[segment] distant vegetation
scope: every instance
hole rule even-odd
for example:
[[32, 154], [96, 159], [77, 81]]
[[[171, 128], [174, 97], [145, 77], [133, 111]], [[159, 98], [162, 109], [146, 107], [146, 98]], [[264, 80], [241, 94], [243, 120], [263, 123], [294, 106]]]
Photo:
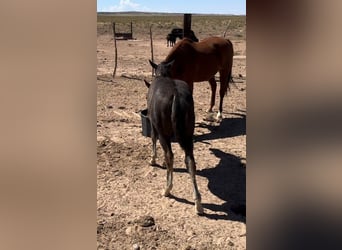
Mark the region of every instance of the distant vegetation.
[[[124, 12], [110, 13], [100, 12], [97, 14], [98, 30], [99, 35], [106, 33], [111, 32], [111, 26], [114, 21], [116, 24], [117, 32], [125, 32], [130, 30], [130, 23], [133, 22], [133, 37], [140, 39], [144, 39], [148, 38], [149, 30], [151, 23], [154, 36], [157, 38], [165, 37], [170, 30], [175, 27], [183, 27], [183, 14], [167, 13], [130, 12]], [[199, 39], [203, 38], [207, 36], [216, 35], [222, 36], [229, 23], [229, 27], [226, 36], [232, 39], [245, 39], [246, 35], [246, 16], [226, 15], [212, 15], [192, 14], [192, 29]]]

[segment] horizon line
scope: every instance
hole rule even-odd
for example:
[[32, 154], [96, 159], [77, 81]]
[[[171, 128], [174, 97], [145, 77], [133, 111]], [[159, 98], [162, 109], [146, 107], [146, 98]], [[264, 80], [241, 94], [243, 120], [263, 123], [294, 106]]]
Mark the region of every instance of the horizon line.
[[211, 15], [234, 16], [246, 16], [246, 14], [234, 14], [230, 13], [224, 14], [220, 13], [197, 13], [179, 12], [164, 12], [146, 11], [97, 11], [97, 14], [164, 14], [181, 15], [185, 14], [200, 15]]

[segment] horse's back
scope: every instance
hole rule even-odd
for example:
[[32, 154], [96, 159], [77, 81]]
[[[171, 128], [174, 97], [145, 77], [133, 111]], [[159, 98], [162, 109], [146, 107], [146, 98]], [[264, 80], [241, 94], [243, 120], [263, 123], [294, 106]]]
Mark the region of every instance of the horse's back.
[[197, 44], [198, 48], [196, 48], [200, 51], [211, 53], [217, 55], [220, 61], [219, 63], [222, 65], [232, 64], [233, 56], [234, 51], [233, 50], [233, 46], [232, 42], [228, 39], [227, 39], [220, 37], [209, 37], [202, 40]]
[[214, 76], [219, 70], [225, 69], [230, 70], [232, 66], [233, 50], [232, 43], [227, 39], [219, 37], [209, 37], [198, 42], [194, 42], [189, 39], [184, 39], [180, 41], [175, 45], [166, 58], [165, 61], [170, 61], [175, 60], [172, 71], [172, 77], [180, 79], [188, 82], [195, 82], [208, 80]]
[[194, 110], [194, 103], [191, 91], [187, 83], [180, 80], [174, 80], [168, 77], [156, 77], [153, 81], [149, 89], [148, 96], [148, 115], [152, 124], [160, 135], [169, 137], [173, 134], [175, 134], [182, 147], [188, 145], [189, 137], [191, 140], [194, 130], [195, 117]]
[[192, 100], [192, 96], [191, 91], [187, 83], [181, 80], [179, 80], [175, 79], [174, 82], [175, 82], [175, 86], [177, 93], [184, 97], [190, 102], [191, 102], [190, 99]]
[[195, 120], [194, 103], [191, 90], [189, 86], [186, 82], [179, 80], [175, 80], [175, 85], [176, 89], [175, 93], [176, 97], [173, 105], [172, 118], [173, 126], [175, 133], [177, 139], [182, 148], [188, 150], [193, 148], [193, 137], [195, 125]]
[[174, 96], [177, 95], [181, 101], [184, 108], [190, 107], [190, 109], [194, 105], [191, 91], [187, 83], [181, 80], [174, 80], [168, 77], [156, 77], [152, 83], [148, 93], [148, 104], [152, 110], [163, 111], [170, 109]]
[[175, 80], [176, 93], [179, 97], [179, 102], [180, 100], [181, 104], [182, 113], [187, 114], [192, 113], [190, 114], [194, 113], [194, 103], [190, 87], [189, 86], [187, 83], [181, 80]]
[[159, 98], [172, 95], [173, 91], [174, 93], [175, 84], [173, 79], [166, 77], [156, 77], [152, 82], [152, 83], [149, 89], [149, 97], [150, 98], [152, 98], [152, 96], [150, 97], [150, 95], [154, 94], [153, 95], [154, 98]]
[[172, 79], [164, 77], [156, 77], [152, 82], [148, 92], [148, 115], [151, 122], [154, 127], [160, 131], [168, 135], [171, 135], [172, 131], [171, 116], [171, 112], [173, 95], [175, 90], [175, 85]]

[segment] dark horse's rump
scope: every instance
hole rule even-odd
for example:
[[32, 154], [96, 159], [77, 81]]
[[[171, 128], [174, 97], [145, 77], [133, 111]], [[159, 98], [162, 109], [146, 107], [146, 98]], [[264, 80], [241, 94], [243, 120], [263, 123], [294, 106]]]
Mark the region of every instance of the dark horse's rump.
[[148, 115], [152, 123], [158, 130], [161, 133], [166, 137], [172, 137], [173, 133], [183, 149], [185, 144], [190, 144], [185, 141], [190, 141], [192, 144], [192, 138], [194, 131], [195, 117], [193, 100], [189, 88], [185, 82], [177, 80], [173, 80], [167, 77], [157, 77], [150, 86], [148, 94]]
[[152, 155], [151, 164], [154, 165], [156, 158], [156, 141], [158, 137], [164, 152], [165, 163], [167, 168], [167, 185], [164, 193], [165, 197], [169, 195], [172, 188], [173, 164], [173, 154], [171, 146], [171, 139], [174, 134], [178, 142], [185, 153], [185, 160], [186, 166], [190, 174], [194, 187], [195, 205], [197, 213], [203, 213], [200, 194], [197, 188], [195, 177], [196, 168], [193, 153], [193, 137], [195, 122], [194, 104], [191, 92], [188, 85], [184, 81], [176, 80], [172, 80], [171, 78], [159, 76], [155, 78], [149, 87], [147, 100], [148, 114], [151, 123]]
[[211, 87], [212, 93], [209, 111], [211, 111], [215, 103], [216, 86], [215, 75], [218, 71], [220, 74], [220, 103], [218, 116], [221, 116], [223, 98], [227, 91], [229, 85], [229, 81], [231, 77], [233, 60], [233, 46], [230, 40], [219, 37], [210, 37], [194, 43], [191, 39], [184, 39], [175, 44], [163, 62], [163, 63], [174, 62], [170, 71], [170, 77], [174, 79], [179, 79], [187, 82], [192, 90], [194, 82], [209, 81]]

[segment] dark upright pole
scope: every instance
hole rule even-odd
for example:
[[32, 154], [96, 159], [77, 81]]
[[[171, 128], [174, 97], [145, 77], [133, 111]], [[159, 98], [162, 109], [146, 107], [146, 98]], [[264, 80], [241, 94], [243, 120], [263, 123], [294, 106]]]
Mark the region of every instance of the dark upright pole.
[[114, 43], [115, 53], [114, 64], [114, 68], [112, 76], [114, 78], [116, 74], [117, 64], [117, 50], [116, 37], [115, 22], [113, 22], [113, 27]]
[[183, 37], [187, 37], [190, 38], [191, 22], [191, 20], [192, 14], [184, 14], [183, 25]]

